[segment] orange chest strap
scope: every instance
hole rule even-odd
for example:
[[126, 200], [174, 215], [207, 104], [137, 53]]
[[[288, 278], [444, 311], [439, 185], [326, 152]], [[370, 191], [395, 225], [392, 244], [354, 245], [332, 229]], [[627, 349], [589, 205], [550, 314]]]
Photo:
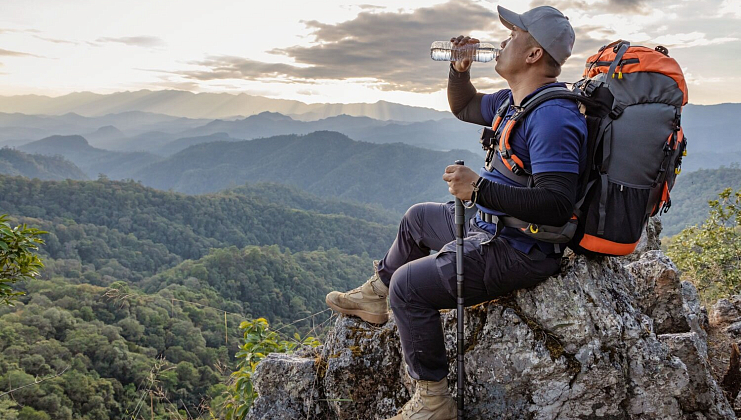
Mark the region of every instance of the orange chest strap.
[[[504, 164], [508, 169], [517, 175], [522, 175], [527, 173], [524, 169], [524, 164], [512, 151], [509, 140], [513, 129], [518, 120], [516, 112], [505, 124], [500, 133], [497, 141], [499, 153]], [[492, 125], [492, 131], [496, 133], [503, 120], [506, 109], [502, 112], [498, 112], [497, 116]]]

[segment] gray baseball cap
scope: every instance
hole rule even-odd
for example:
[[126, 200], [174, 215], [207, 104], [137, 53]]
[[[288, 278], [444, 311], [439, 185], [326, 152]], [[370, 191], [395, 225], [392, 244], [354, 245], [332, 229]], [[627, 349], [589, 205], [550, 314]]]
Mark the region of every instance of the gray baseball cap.
[[529, 32], [538, 43], [558, 62], [562, 65], [571, 54], [575, 39], [575, 33], [567, 17], [554, 7], [548, 6], [539, 6], [522, 14], [518, 14], [498, 5], [497, 9], [501, 22], [510, 30], [515, 26]]

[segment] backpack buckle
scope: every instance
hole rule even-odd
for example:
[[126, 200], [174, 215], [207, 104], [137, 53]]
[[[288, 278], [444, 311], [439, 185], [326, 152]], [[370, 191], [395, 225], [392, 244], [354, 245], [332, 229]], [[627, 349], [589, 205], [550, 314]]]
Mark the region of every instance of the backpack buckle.
[[615, 120], [620, 117], [620, 116], [624, 110], [624, 107], [618, 105], [613, 108], [609, 114], [609, 117], [613, 120]]
[[484, 127], [480, 138], [480, 142], [482, 145], [482, 149], [486, 150], [490, 149], [492, 146], [496, 144], [495, 137], [496, 132], [490, 128]]

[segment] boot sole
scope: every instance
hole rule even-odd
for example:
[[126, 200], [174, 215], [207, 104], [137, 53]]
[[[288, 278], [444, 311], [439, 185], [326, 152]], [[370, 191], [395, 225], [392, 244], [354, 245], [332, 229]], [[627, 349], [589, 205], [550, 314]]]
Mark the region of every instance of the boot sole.
[[330, 308], [337, 312], [347, 315], [351, 315], [356, 316], [360, 318], [364, 321], [376, 324], [385, 324], [389, 318], [388, 313], [382, 314], [373, 313], [366, 311], [358, 309], [348, 309], [342, 308], [334, 304], [329, 300], [325, 298], [325, 301]]

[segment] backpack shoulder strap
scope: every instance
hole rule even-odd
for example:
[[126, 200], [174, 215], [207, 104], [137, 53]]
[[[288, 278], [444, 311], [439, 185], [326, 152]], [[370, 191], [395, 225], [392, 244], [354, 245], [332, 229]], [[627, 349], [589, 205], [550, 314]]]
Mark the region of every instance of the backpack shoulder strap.
[[[523, 177], [527, 178], [531, 177], [531, 173], [525, 169], [523, 162], [514, 154], [510, 146], [509, 139], [513, 128], [517, 122], [521, 120], [541, 104], [551, 99], [563, 97], [569, 98], [577, 96], [568, 89], [562, 86], [554, 86], [542, 90], [529, 99], [519, 107], [513, 116], [507, 123], [501, 132], [498, 144], [499, 154], [503, 164], [508, 169], [504, 172], [497, 166], [497, 170], [508, 176], [506, 172], [510, 172], [519, 177]], [[530, 185], [529, 178], [525, 185]], [[515, 181], [521, 184], [523, 182]]]

